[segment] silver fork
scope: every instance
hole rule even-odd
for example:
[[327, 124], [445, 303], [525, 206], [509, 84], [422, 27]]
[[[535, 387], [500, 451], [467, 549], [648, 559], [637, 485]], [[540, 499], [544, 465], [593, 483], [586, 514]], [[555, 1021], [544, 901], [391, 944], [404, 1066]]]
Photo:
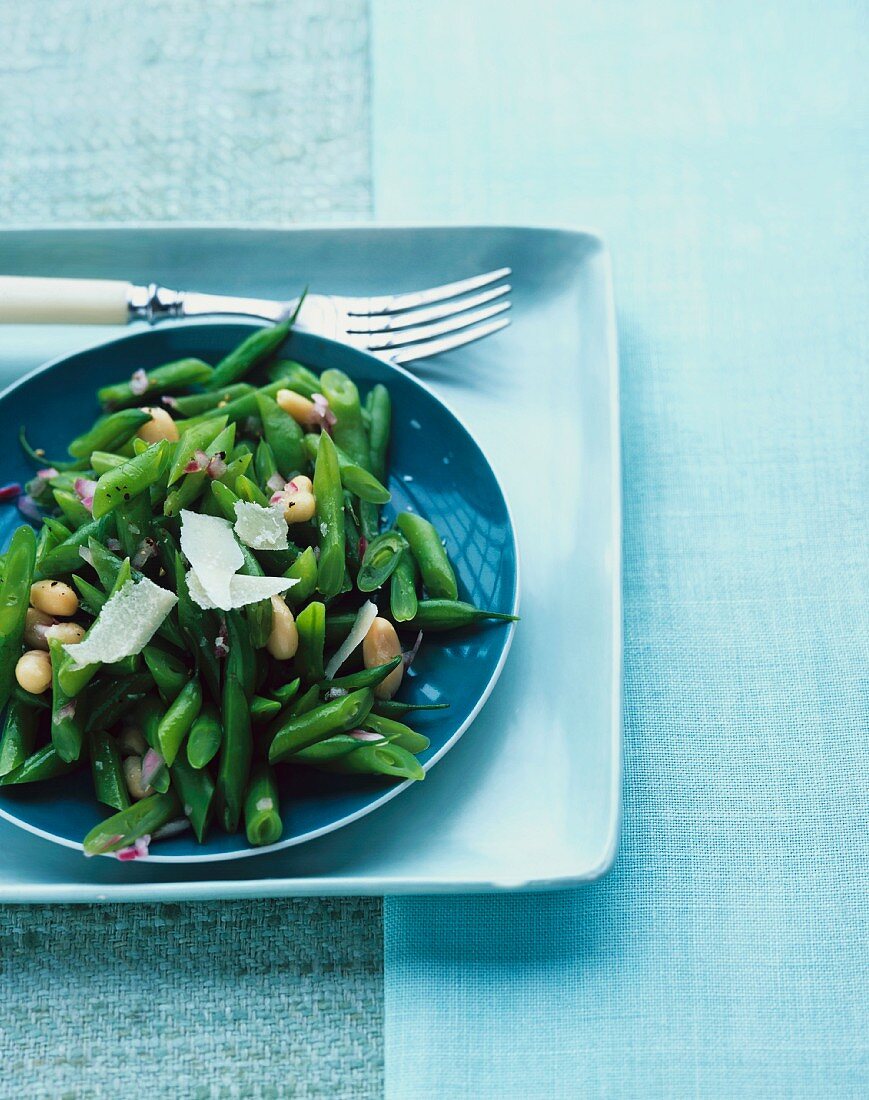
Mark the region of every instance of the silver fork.
[[[462, 280], [414, 292], [368, 297], [305, 295], [296, 323], [300, 329], [339, 340], [400, 364], [433, 356], [478, 341], [508, 326], [511, 285], [505, 281], [512, 269], [505, 267]], [[0, 322], [119, 323], [141, 319], [153, 324], [165, 319], [206, 316], [248, 316], [276, 322], [294, 313], [300, 300], [285, 302], [171, 290], [154, 284], [143, 286], [109, 280], [47, 279], [0, 275]]]

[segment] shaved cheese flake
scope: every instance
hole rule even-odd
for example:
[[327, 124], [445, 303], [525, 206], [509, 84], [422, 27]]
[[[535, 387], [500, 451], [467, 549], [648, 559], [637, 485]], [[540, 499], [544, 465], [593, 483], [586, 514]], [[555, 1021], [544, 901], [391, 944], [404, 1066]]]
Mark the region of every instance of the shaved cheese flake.
[[284, 517], [284, 507], [280, 504], [264, 507], [254, 502], [238, 501], [234, 505], [236, 518], [234, 529], [237, 536], [246, 545], [257, 550], [284, 550], [288, 548], [288, 525]]
[[222, 518], [182, 510], [180, 541], [181, 548], [212, 606], [226, 610], [231, 608], [230, 584], [234, 575], [244, 562], [244, 556], [234, 537], [230, 523]]
[[64, 649], [78, 668], [97, 663], [110, 664], [141, 652], [151, 639], [177, 602], [177, 595], [142, 577], [137, 583], [129, 579], [119, 591], [108, 599], [82, 642], [63, 645]]
[[331, 659], [325, 669], [325, 675], [326, 679], [332, 679], [357, 646], [363, 641], [377, 615], [377, 606], [369, 600], [363, 604], [358, 613], [355, 621], [348, 636]]
[[[291, 579], [283, 577], [261, 577], [236, 574], [230, 580], [229, 605], [222, 610], [235, 609], [259, 602], [272, 596], [280, 594], [299, 582], [298, 579]], [[187, 574], [186, 579], [191, 599], [204, 609], [213, 609], [217, 606], [211, 601], [195, 572], [191, 570]]]

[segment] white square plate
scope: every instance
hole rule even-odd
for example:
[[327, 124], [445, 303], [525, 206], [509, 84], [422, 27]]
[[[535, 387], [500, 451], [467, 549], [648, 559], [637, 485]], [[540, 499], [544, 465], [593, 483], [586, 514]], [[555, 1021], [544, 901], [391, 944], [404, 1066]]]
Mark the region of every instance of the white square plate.
[[[507, 665], [490, 701], [461, 741], [422, 783], [365, 819], [316, 841], [272, 855], [229, 863], [182, 867], [84, 858], [0, 821], [0, 902], [203, 899], [256, 896], [457, 892], [557, 887], [598, 878], [613, 862], [619, 829], [621, 769], [621, 532], [617, 353], [609, 258], [601, 240], [584, 232], [522, 228], [336, 228], [289, 230], [165, 227], [6, 231], [0, 234], [3, 273], [109, 277], [205, 290], [287, 298], [307, 283], [318, 292], [371, 294], [420, 288], [501, 266], [513, 267], [513, 325], [491, 339], [417, 366], [478, 438], [505, 485], [517, 525], [522, 575], [522, 616]], [[6, 383], [47, 359], [117, 334], [114, 329], [0, 327], [0, 382]]]

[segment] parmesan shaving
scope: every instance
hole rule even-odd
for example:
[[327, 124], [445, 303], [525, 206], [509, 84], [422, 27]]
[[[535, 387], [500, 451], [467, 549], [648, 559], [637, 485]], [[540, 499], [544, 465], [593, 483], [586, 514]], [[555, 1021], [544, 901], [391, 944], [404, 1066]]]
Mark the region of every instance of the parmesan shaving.
[[348, 636], [331, 659], [325, 669], [325, 679], [332, 679], [353, 651], [364, 639], [377, 615], [377, 607], [372, 601], [368, 600], [361, 607]]
[[270, 507], [264, 507], [254, 502], [238, 501], [235, 505], [236, 521], [234, 527], [235, 533], [242, 542], [253, 549], [260, 550], [284, 550], [288, 548], [288, 525], [284, 517], [283, 504], [277, 504]]
[[64, 650], [72, 659], [76, 668], [99, 663], [110, 664], [141, 652], [151, 639], [177, 602], [177, 595], [142, 577], [137, 583], [129, 580], [107, 601], [82, 642], [63, 645]]
[[[236, 574], [230, 579], [228, 603], [221, 610], [237, 609], [263, 600], [286, 591], [300, 581], [283, 577], [261, 577]], [[211, 601], [195, 571], [191, 570], [187, 573], [186, 578], [189, 593], [192, 600], [205, 610], [217, 609], [218, 605]]]
[[230, 584], [233, 577], [244, 562], [244, 556], [234, 537], [230, 523], [222, 518], [182, 510], [180, 541], [181, 548], [198, 580], [200, 587], [200, 596], [204, 592], [211, 606], [227, 610], [231, 608]]

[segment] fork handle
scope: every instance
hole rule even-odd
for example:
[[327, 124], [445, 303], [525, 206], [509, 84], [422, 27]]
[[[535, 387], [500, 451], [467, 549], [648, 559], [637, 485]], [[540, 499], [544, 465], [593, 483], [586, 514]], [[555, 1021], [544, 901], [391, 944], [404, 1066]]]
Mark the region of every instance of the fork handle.
[[132, 284], [123, 281], [9, 276], [0, 276], [0, 323], [79, 324], [124, 325], [130, 318]]

